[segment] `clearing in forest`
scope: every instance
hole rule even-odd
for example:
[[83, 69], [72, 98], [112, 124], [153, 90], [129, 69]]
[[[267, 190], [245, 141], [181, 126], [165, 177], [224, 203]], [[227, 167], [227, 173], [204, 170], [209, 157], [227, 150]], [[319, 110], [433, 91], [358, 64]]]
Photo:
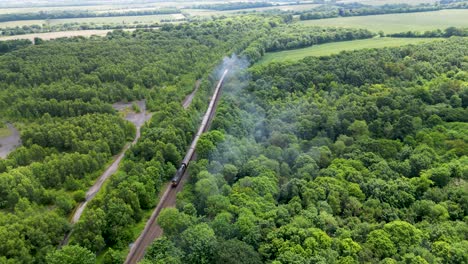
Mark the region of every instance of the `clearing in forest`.
[[10, 152], [12, 152], [17, 147], [21, 145], [20, 133], [19, 132], [13, 125], [9, 124], [8, 124], [4, 127], [0, 127], [0, 158], [6, 158]]

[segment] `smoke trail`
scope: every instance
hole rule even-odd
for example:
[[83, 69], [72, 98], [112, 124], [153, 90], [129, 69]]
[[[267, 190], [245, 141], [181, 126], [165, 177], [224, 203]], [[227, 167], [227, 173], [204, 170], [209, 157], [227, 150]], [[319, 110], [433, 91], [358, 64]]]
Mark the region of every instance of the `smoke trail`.
[[222, 120], [223, 116], [217, 115], [214, 120], [213, 129], [221, 129], [225, 130], [225, 140], [217, 146], [210, 156], [211, 165], [209, 169], [212, 174], [220, 173], [224, 164], [233, 164], [237, 167], [241, 167], [242, 164], [245, 164], [252, 155], [258, 154], [256, 146], [258, 141], [264, 140], [266, 136], [265, 121], [265, 114], [264, 110], [253, 102], [252, 97], [252, 93], [246, 88], [251, 81], [251, 77], [248, 71], [249, 61], [244, 57], [240, 57], [234, 54], [229, 57], [225, 57], [215, 71], [215, 75], [219, 78], [225, 69], [229, 69], [229, 74], [224, 83], [222, 94], [222, 100], [219, 107], [225, 107], [235, 115], [236, 119], [226, 127], [219, 124], [225, 124], [226, 120]]

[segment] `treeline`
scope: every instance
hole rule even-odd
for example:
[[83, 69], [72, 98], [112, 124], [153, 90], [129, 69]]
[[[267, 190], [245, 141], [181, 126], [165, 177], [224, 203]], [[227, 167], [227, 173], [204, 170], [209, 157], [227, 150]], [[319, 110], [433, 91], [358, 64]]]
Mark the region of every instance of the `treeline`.
[[438, 30], [426, 31], [422, 32], [416, 31], [411, 31], [403, 32], [399, 33], [387, 34], [387, 36], [392, 37], [402, 37], [423, 38], [445, 37], [459, 36], [462, 37], [467, 37], [468, 35], [468, 28], [463, 28], [449, 27], [444, 30], [436, 29]]
[[413, 5], [405, 4], [388, 4], [380, 6], [373, 6], [356, 3], [350, 4], [338, 4], [332, 6], [328, 5], [316, 8], [311, 11], [303, 12], [300, 15], [300, 20], [310, 20], [327, 18], [356, 16], [379, 15], [386, 14], [403, 13], [426, 12], [454, 8], [466, 8], [466, 6], [459, 4], [454, 5], [428, 4]]
[[177, 207], [162, 210], [158, 222], [164, 231], [164, 237], [156, 240], [148, 250], [143, 263], [461, 263], [468, 261], [467, 190], [467, 121], [468, 91], [466, 87], [468, 69], [464, 60], [467, 55], [467, 42], [459, 37], [417, 46], [346, 52], [329, 57], [307, 58], [297, 63], [275, 63], [250, 69], [251, 79], [242, 74], [226, 83], [224, 95], [211, 132], [204, 136], [212, 145], [191, 168], [191, 181], [178, 196]]
[[232, 10], [236, 10], [253, 8], [264, 7], [268, 7], [273, 6], [273, 4], [268, 2], [228, 2], [230, 3], [216, 4], [206, 4], [196, 5], [191, 8], [200, 9], [206, 9], [222, 11]]
[[32, 43], [30, 40], [9, 40], [7, 41], [0, 41], [0, 55], [7, 53], [14, 50], [22, 48], [33, 44]]
[[349, 40], [371, 38], [376, 34], [364, 29], [342, 28], [310, 27], [292, 24], [279, 26], [271, 30], [268, 35], [252, 43], [242, 54], [248, 58], [252, 62], [258, 61], [263, 56], [265, 52], [269, 52], [292, 49], [301, 48], [324, 43]]
[[156, 9], [154, 10], [131, 11], [113, 12], [104, 12], [102, 13], [98, 12], [84, 11], [57, 11], [49, 12], [43, 11], [35, 13], [22, 13], [4, 14], [0, 14], [0, 22], [14, 21], [27, 20], [43, 20], [56, 19], [79, 18], [102, 17], [134, 16], [156, 15], [171, 14], [177, 14], [182, 12], [177, 9]]
[[[42, 33], [54, 32], [65, 31], [88, 30], [104, 30], [127, 29], [143, 29], [156, 28], [160, 26], [160, 23], [142, 24], [120, 24], [116, 23], [106, 24], [82, 23], [63, 23], [65, 24], [49, 25], [44, 24], [42, 25], [27, 25], [23, 26], [0, 28], [0, 35], [5, 36], [9, 36], [29, 34]], [[165, 22], [165, 20], [161, 20], [161, 22]], [[170, 19], [169, 21], [175, 21]]]

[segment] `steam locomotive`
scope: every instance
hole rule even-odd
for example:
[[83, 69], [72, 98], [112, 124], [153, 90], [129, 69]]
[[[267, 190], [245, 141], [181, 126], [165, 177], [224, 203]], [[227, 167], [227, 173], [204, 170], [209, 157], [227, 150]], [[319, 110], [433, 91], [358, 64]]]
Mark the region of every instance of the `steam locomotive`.
[[180, 182], [183, 176], [186, 171], [190, 161], [195, 151], [196, 146], [198, 141], [200, 137], [207, 129], [208, 124], [214, 108], [217, 99], [224, 79], [228, 72], [228, 70], [226, 69], [220, 79], [215, 89], [214, 93], [207, 110], [204, 116], [201, 124], [196, 134], [188, 151], [174, 177], [172, 178], [171, 183], [172, 187], [176, 187]]

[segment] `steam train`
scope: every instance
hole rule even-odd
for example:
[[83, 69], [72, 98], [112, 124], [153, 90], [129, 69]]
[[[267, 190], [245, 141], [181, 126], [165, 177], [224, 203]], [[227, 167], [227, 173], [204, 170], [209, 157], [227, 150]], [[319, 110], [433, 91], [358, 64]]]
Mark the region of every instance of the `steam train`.
[[208, 127], [209, 121], [213, 113], [214, 108], [220, 92], [221, 87], [225, 77], [229, 71], [226, 69], [220, 79], [216, 87], [209, 105], [207, 110], [203, 118], [199, 129], [196, 134], [181, 164], [174, 177], [172, 178], [171, 183], [172, 187], [176, 187], [180, 182], [188, 167], [189, 163], [193, 156], [198, 141], [202, 133], [206, 132]]

